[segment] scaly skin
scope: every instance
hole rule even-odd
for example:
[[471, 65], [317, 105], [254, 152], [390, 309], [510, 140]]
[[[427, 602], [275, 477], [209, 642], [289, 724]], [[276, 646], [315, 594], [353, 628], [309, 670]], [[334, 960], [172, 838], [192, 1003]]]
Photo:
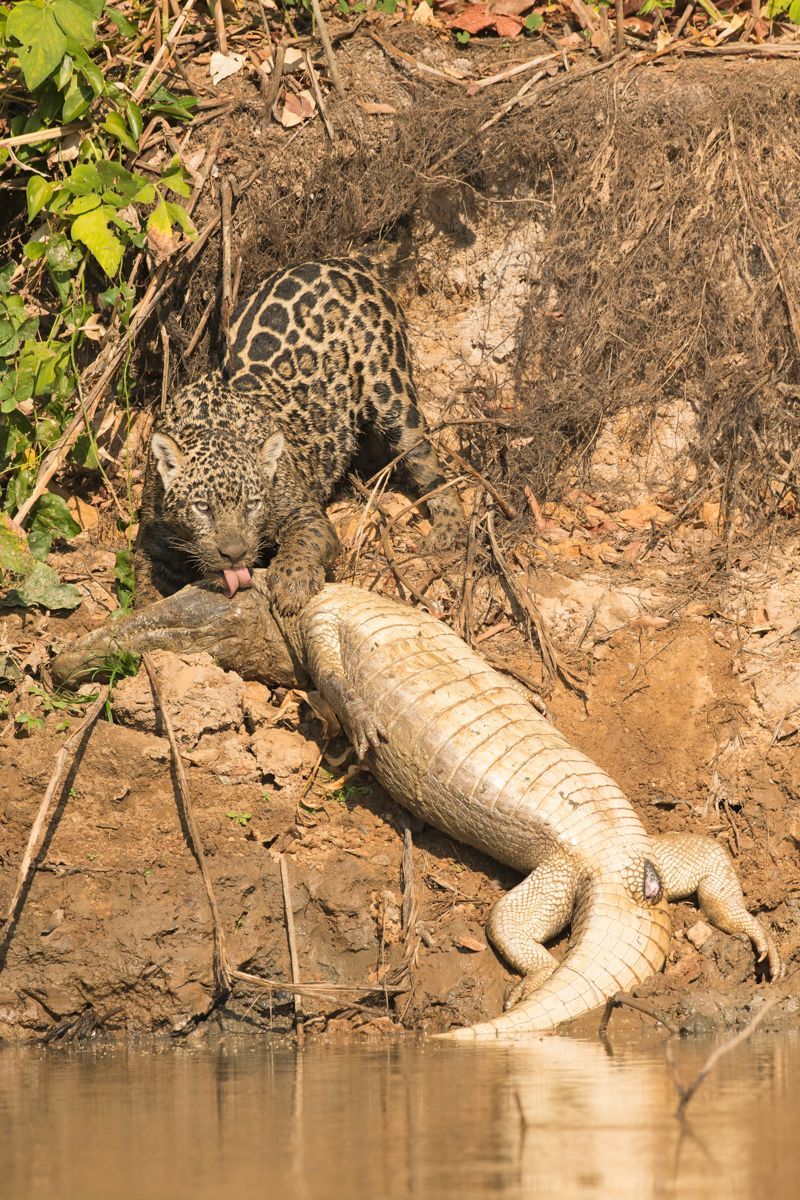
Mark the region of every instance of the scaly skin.
[[[523, 978], [510, 997], [511, 1009], [495, 1019], [445, 1036], [488, 1041], [553, 1028], [596, 1007], [616, 992], [629, 990], [661, 968], [669, 946], [670, 923], [665, 901], [696, 893], [707, 916], [726, 931], [748, 935], [775, 979], [782, 973], [780, 957], [772, 937], [745, 908], [741, 889], [727, 854], [710, 839], [693, 835], [648, 836], [621, 790], [600, 768], [574, 747], [520, 696], [520, 691], [442, 623], [388, 599], [345, 585], [326, 585], [294, 622], [276, 625], [257, 578], [255, 591], [244, 594], [227, 622], [219, 596], [189, 588], [137, 616], [113, 623], [115, 644], [131, 650], [151, 647], [158, 628], [158, 644], [182, 651], [195, 646], [203, 604], [214, 606], [202, 640], [204, 650], [219, 637], [225, 666], [237, 666], [237, 641], [251, 675], [255, 630], [261, 647], [270, 645], [270, 663], [282, 662], [286, 682], [286, 645], [291, 644], [296, 666], [307, 670], [375, 777], [402, 806], [441, 830], [523, 873], [526, 878], [495, 905], [486, 929], [493, 944]], [[105, 637], [101, 629], [71, 648], [54, 665], [56, 673], [77, 678], [82, 657], [96, 663]], [[570, 945], [560, 964], [544, 946], [571, 923]]]

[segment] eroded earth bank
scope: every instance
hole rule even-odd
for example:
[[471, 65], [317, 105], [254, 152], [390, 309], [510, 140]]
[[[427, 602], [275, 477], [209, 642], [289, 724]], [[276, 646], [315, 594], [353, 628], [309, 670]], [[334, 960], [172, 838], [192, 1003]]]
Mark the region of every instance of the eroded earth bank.
[[[680, 191], [702, 179], [697, 205], [736, 195], [735, 138], [748, 130], [749, 95], [785, 112], [799, 85], [778, 67], [696, 72], [688, 63], [677, 77], [644, 70], [625, 81], [604, 76], [549, 102], [549, 132], [563, 122], [547, 177], [544, 152], [507, 153], [494, 178], [444, 179], [373, 253], [384, 264], [409, 314], [423, 402], [433, 422], [462, 421], [437, 435], [480, 469], [519, 514], [512, 523], [495, 514], [507, 572], [535, 602], [541, 629], [566, 673], [552, 678], [487, 539], [485, 492], [471, 475], [461, 484], [466, 510], [474, 515], [471, 544], [438, 561], [420, 554], [426, 524], [400, 491], [384, 491], [379, 509], [348, 488], [330, 511], [344, 544], [339, 576], [433, 608], [489, 657], [542, 691], [556, 725], [622, 784], [648, 830], [709, 832], [733, 854], [749, 907], [773, 925], [789, 970], [780, 984], [757, 982], [751, 947], [709, 927], [690, 902], [673, 906], [674, 935], [665, 970], [637, 993], [685, 1032], [743, 1024], [769, 995], [779, 997], [765, 1027], [794, 1022], [800, 998], [795, 962], [800, 942], [800, 827], [796, 759], [800, 736], [799, 603], [792, 405], [798, 397], [784, 294], [763, 267], [763, 246], [740, 206], [724, 210], [729, 249], [700, 263], [708, 286], [694, 290], [686, 266], [699, 243]], [[444, 1028], [499, 1013], [512, 976], [487, 946], [483, 927], [492, 902], [515, 881], [513, 873], [408, 818], [325, 732], [303, 696], [226, 674], [211, 659], [157, 655], [235, 967], [279, 982], [291, 979], [279, 856], [286, 862], [301, 978], [354, 988], [302, 999], [307, 1029], [383, 1034]], [[176, 807], [169, 751], [144, 672], [114, 684], [108, 717], [97, 723], [62, 790], [17, 922], [0, 941], [0, 1038], [27, 1040], [89, 1032], [203, 1034], [210, 1029], [288, 1032], [294, 1019], [290, 997], [239, 986], [224, 1000], [215, 995], [209, 906]], [[2, 620], [3, 655], [16, 669], [0, 731], [0, 912], [5, 910], [37, 807], [78, 704], [47, 700], [47, 662], [54, 648], [108, 619], [114, 608], [115, 531], [97, 495], [87, 497], [86, 530], [50, 560], [85, 599], [70, 617], [11, 613]], [[637, 194], [630, 192], [627, 216], [614, 209], [615, 255], [599, 255], [587, 283], [586, 257], [610, 230], [601, 221], [631, 166], [631, 129], [642, 129]], [[579, 176], [588, 190], [567, 251], [559, 189], [569, 196]], [[783, 172], [785, 148], [777, 128], [759, 179]], [[762, 373], [759, 413], [745, 403], [756, 366]], [[366, 73], [380, 58], [371, 43], [349, 68]], [[674, 273], [659, 291], [648, 284], [670, 254]], [[734, 147], [718, 107], [722, 94], [734, 116]], [[641, 287], [637, 311], [627, 309], [634, 274]], [[610, 325], [609, 293], [618, 297], [617, 326]], [[782, 276], [791, 289], [798, 256]]]

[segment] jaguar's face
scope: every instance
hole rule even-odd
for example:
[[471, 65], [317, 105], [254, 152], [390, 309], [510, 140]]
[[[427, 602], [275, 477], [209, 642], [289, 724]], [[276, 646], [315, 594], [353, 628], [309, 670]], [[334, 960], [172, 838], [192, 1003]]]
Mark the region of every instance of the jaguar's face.
[[196, 439], [188, 435], [180, 445], [177, 439], [163, 432], [153, 433], [151, 448], [163, 487], [162, 517], [173, 545], [193, 560], [203, 576], [212, 577], [223, 574], [231, 594], [240, 586], [249, 586], [251, 570], [258, 558], [265, 513], [278, 464], [285, 445], [283, 433], [274, 428], [257, 448], [239, 445], [233, 435], [224, 430], [214, 431]]

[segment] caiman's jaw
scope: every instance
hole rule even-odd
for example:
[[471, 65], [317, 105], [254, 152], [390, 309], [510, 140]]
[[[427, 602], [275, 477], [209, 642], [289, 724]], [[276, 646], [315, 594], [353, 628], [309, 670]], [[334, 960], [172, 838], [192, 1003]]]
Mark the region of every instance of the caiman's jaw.
[[227, 568], [222, 571], [228, 591], [229, 596], [232, 598], [240, 587], [244, 589], [252, 586], [252, 576], [249, 567]]

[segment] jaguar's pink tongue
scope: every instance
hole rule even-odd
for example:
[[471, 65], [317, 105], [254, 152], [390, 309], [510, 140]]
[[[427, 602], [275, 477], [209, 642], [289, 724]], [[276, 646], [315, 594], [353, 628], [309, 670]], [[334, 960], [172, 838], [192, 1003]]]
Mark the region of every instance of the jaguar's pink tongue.
[[235, 594], [239, 587], [248, 588], [252, 585], [252, 578], [249, 568], [241, 568], [237, 569], [229, 569], [222, 571], [231, 597]]

